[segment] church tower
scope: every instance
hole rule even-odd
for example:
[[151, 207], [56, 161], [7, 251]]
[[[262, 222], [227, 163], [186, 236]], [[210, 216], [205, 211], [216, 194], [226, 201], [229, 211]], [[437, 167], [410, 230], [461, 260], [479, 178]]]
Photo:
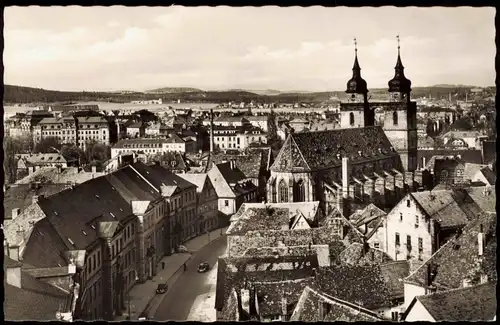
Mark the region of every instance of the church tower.
[[404, 68], [400, 54], [399, 36], [397, 36], [398, 44], [398, 54], [394, 77], [388, 82], [389, 90], [389, 104], [384, 109], [384, 130], [386, 135], [390, 141], [396, 152], [400, 154], [402, 164], [402, 168], [406, 171], [410, 172], [416, 170], [417, 160], [417, 142], [416, 115], [416, 102], [410, 101], [411, 89], [411, 81], [404, 76]]
[[355, 50], [355, 57], [354, 64], [352, 69], [353, 73], [352, 78], [347, 83], [347, 100], [340, 105], [340, 122], [341, 128], [355, 128], [375, 125], [374, 124], [374, 112], [369, 108], [367, 95], [368, 96], [367, 82], [361, 77], [361, 69], [358, 61], [357, 52], [357, 42], [354, 38]]

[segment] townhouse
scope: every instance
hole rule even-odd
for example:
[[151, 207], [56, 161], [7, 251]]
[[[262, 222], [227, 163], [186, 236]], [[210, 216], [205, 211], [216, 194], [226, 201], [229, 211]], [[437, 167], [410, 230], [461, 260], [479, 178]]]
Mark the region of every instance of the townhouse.
[[100, 116], [78, 116], [75, 117], [77, 124], [78, 134], [78, 140], [77, 145], [84, 150], [89, 142], [96, 142], [105, 145], [109, 145], [110, 141], [110, 127], [108, 121], [104, 117]]
[[111, 320], [125, 310], [126, 292], [137, 282], [143, 282], [155, 275], [161, 258], [169, 254], [194, 232], [193, 222], [196, 209], [196, 186], [170, 173], [159, 166], [155, 168], [136, 163], [112, 173], [69, 188], [49, 197], [35, 197], [32, 204], [21, 213], [15, 215], [6, 227], [8, 241], [4, 244], [8, 249], [9, 257], [20, 260], [36, 268], [46, 268], [66, 266], [72, 263], [76, 264], [75, 279], [80, 289], [73, 315], [74, 319], [94, 320], [99, 319]]
[[222, 213], [228, 216], [234, 214], [244, 202], [254, 202], [257, 200], [258, 192], [258, 187], [253, 184], [233, 162], [226, 162], [221, 164], [215, 164], [208, 173], [208, 175], [216, 191], [218, 198], [218, 210]]
[[218, 228], [219, 227], [218, 212], [218, 198], [214, 187], [210, 179], [206, 173], [200, 174], [188, 174], [184, 173], [179, 175], [179, 176], [190, 183], [197, 185], [197, 217], [198, 223], [196, 226], [196, 234], [199, 235]]

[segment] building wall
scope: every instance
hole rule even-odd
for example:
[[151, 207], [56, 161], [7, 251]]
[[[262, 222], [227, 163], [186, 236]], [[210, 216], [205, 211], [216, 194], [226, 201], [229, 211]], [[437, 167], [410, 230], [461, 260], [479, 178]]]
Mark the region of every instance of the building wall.
[[421, 302], [417, 300], [411, 309], [406, 316], [405, 321], [410, 322], [416, 321], [429, 322], [435, 322], [435, 320], [432, 316], [427, 310], [421, 303]]
[[[310, 173], [302, 173], [272, 172], [273, 182], [268, 183], [267, 190], [267, 202], [272, 203], [313, 201], [315, 200], [314, 189], [314, 184]], [[288, 196], [286, 201], [282, 200], [280, 193], [280, 184], [282, 184], [282, 180], [288, 187]], [[304, 194], [304, 200], [293, 200], [299, 198], [298, 192], [294, 196], [294, 190], [296, 193], [298, 191], [297, 184], [301, 181], [303, 182]]]
[[223, 213], [227, 215], [231, 215], [237, 212], [237, 208], [236, 199], [234, 198], [219, 198], [218, 201], [218, 210]]
[[[387, 215], [387, 234], [386, 253], [395, 260], [406, 260], [409, 253], [412, 267], [420, 265], [429, 258], [436, 250], [434, 231], [434, 225], [432, 219], [426, 218], [424, 212], [416, 205], [416, 201], [410, 195], [406, 195]], [[407, 235], [411, 236], [411, 251], [407, 249]], [[400, 246], [396, 248], [396, 233], [399, 233]], [[422, 250], [419, 249], [419, 238], [422, 238]], [[418, 216], [418, 228], [416, 220]]]
[[414, 284], [404, 283], [404, 304], [405, 308], [407, 308], [415, 297], [427, 294], [425, 288], [422, 287]]
[[218, 198], [214, 188], [208, 177], [207, 178], [205, 185], [201, 193], [197, 193], [198, 201], [198, 217], [202, 215], [206, 218], [200, 220], [200, 224], [198, 226], [198, 234], [218, 228]]

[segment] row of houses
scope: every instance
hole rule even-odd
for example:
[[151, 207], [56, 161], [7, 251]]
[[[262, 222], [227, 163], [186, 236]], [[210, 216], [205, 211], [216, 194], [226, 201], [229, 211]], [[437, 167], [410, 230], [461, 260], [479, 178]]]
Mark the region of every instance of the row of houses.
[[[388, 214], [372, 204], [346, 218], [338, 211], [334, 210], [325, 215], [319, 207], [319, 202], [269, 203], [245, 203], [233, 217], [228, 232], [228, 247], [226, 256], [219, 258], [216, 299], [217, 320], [268, 320], [344, 321], [411, 320], [431, 321], [454, 320], [492, 320], [496, 310], [495, 288], [496, 284], [495, 195], [490, 186], [450, 191], [409, 193]], [[483, 297], [475, 296], [479, 291]]]

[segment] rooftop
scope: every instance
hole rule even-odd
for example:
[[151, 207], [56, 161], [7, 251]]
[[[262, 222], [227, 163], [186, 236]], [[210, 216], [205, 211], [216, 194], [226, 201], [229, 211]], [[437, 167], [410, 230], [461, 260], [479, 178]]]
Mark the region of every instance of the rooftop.
[[450, 290], [414, 298], [419, 301], [434, 319], [436, 321], [466, 321], [491, 321], [496, 315], [497, 308], [496, 289], [496, 281], [470, 287]]
[[[463, 279], [469, 277], [477, 282], [477, 274], [485, 273], [492, 282], [497, 279], [496, 267], [496, 226], [497, 222], [496, 217], [496, 213], [482, 213], [475, 221], [471, 222], [464, 228], [462, 233], [450, 240], [445, 244], [427, 261], [405, 279], [405, 282], [423, 286], [426, 284], [427, 268], [431, 269], [430, 283], [440, 291], [450, 289], [462, 287]], [[482, 227], [484, 235], [484, 251], [481, 259], [478, 255], [478, 234]]]
[[265, 208], [261, 209], [253, 208], [249, 208], [243, 213], [239, 219], [232, 223], [226, 233], [229, 235], [241, 235], [253, 230], [260, 230], [264, 229], [269, 230], [284, 230], [289, 229], [289, 224], [290, 220], [289, 213], [289, 209], [283, 208]]

